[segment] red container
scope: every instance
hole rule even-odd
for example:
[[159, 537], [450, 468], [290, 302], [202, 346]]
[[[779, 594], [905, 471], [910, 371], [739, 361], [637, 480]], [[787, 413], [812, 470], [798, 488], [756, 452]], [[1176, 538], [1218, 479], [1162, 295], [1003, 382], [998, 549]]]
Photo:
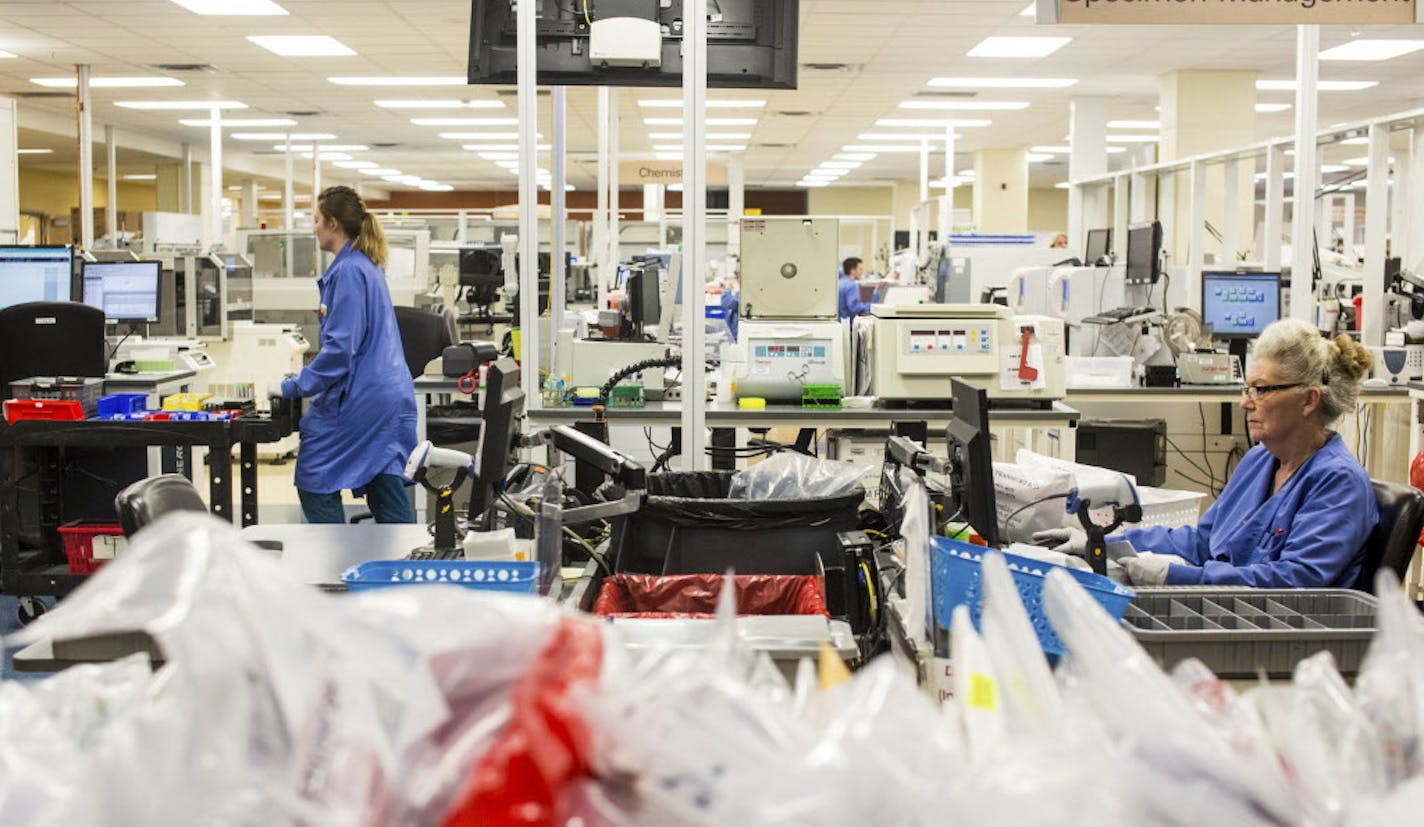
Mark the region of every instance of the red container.
[[83, 421], [86, 415], [81, 403], [73, 400], [36, 400], [32, 399], [20, 400], [4, 400], [3, 408], [6, 421], [10, 423], [25, 420], [52, 421]]
[[[724, 577], [719, 574], [651, 575], [619, 574], [605, 577], [592, 613], [601, 616], [657, 618], [709, 618], [714, 616]], [[823, 577], [817, 575], [784, 575], [750, 574], [734, 576], [739, 615], [829, 615], [825, 601]]]
[[92, 574], [109, 558], [95, 558], [94, 545], [96, 537], [123, 537], [123, 531], [119, 523], [91, 520], [75, 520], [60, 526], [57, 530], [61, 536], [68, 562], [70, 572], [74, 574]]

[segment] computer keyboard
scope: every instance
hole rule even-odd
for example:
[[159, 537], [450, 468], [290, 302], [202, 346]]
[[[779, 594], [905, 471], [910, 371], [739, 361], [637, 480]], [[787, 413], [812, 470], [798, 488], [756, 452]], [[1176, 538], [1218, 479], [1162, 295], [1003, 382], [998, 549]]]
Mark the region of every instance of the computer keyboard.
[[465, 560], [463, 548], [459, 548], [447, 550], [438, 550], [430, 548], [413, 549], [404, 559], [424, 561], [439, 560]]
[[1150, 315], [1157, 312], [1155, 308], [1148, 306], [1138, 307], [1121, 307], [1103, 311], [1095, 316], [1085, 318], [1083, 322], [1099, 324], [1111, 324], [1142, 316]]

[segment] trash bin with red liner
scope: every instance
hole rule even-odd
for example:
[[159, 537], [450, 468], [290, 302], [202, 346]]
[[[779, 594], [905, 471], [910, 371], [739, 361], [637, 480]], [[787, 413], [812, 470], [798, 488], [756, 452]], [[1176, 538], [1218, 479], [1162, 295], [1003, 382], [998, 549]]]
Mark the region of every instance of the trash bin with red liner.
[[[594, 615], [610, 617], [666, 618], [709, 618], [714, 616], [725, 576], [715, 574], [655, 575], [617, 574], [604, 579], [593, 609]], [[823, 578], [818, 575], [783, 575], [746, 574], [734, 576], [738, 615], [809, 615], [830, 616], [826, 604]]]

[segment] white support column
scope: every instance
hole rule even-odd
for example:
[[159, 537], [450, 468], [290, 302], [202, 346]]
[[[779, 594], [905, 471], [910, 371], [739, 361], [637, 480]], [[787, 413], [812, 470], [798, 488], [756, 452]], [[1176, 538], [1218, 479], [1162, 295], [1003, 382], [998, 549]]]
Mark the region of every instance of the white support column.
[[191, 144], [184, 142], [181, 146], [181, 156], [182, 170], [180, 175], [182, 212], [186, 214], [192, 214], [194, 203], [194, 185], [192, 174], [193, 157]]
[[1352, 250], [1356, 235], [1356, 215], [1358, 203], [1356, 194], [1352, 191], [1347, 191], [1336, 196], [1341, 202], [1342, 228], [1341, 236], [1344, 240], [1344, 249], [1347, 255], [1353, 255]]
[[258, 212], [259, 205], [258, 190], [258, 184], [256, 180], [250, 178], [243, 181], [241, 193], [241, 203], [240, 224], [245, 228], [257, 228], [260, 224]]
[[1315, 305], [1312, 293], [1312, 277], [1315, 253], [1312, 232], [1315, 221], [1315, 192], [1318, 181], [1318, 164], [1316, 143], [1319, 29], [1313, 25], [1300, 25], [1297, 29], [1294, 178], [1293, 183], [1291, 245], [1291, 282], [1290, 305], [1292, 318], [1312, 320]]
[[[1109, 118], [1109, 99], [1104, 97], [1079, 97], [1070, 100], [1070, 148], [1068, 181], [1074, 181], [1102, 175], [1107, 172], [1106, 124]], [[1097, 221], [1102, 208], [1103, 193], [1099, 188], [1090, 193], [1078, 186], [1069, 189], [1068, 237], [1070, 250], [1085, 249], [1088, 221]]]
[[608, 188], [611, 158], [608, 127], [611, 89], [601, 85], [598, 89], [598, 109], [597, 132], [598, 140], [597, 185], [597, 204], [593, 219], [592, 259], [595, 275], [596, 306], [603, 309], [607, 304], [607, 295], [612, 277], [612, 263], [608, 259]]
[[[1364, 286], [1362, 316], [1360, 327], [1362, 344], [1377, 346], [1384, 345], [1384, 287], [1381, 276], [1384, 271], [1388, 227], [1389, 127], [1376, 124], [1369, 129], [1369, 140], [1365, 218], [1365, 235]], [[1351, 238], [1346, 238], [1346, 250], [1350, 249]]]
[[90, 89], [90, 68], [87, 64], [77, 65], [77, 91], [79, 194], [80, 244], [87, 250], [92, 248], [94, 239], [93, 188], [92, 125]]
[[[728, 203], [727, 249], [728, 255], [740, 256], [740, 223], [745, 207], [745, 180], [744, 169], [740, 156], [728, 160], [727, 165]], [[730, 266], [727, 272], [731, 272]]]
[[117, 183], [118, 175], [116, 154], [115, 131], [113, 125], [105, 125], [106, 162], [106, 188], [105, 233], [112, 241], [116, 241], [118, 232], [117, 223]]
[[[609, 136], [610, 158], [608, 186], [608, 230], [607, 239], [608, 249], [607, 258], [609, 265], [608, 277], [610, 286], [620, 259], [619, 248], [620, 200], [619, 202], [620, 168], [619, 164], [621, 140], [620, 135], [619, 92], [617, 88], [609, 89], [609, 119], [606, 126]], [[684, 203], [687, 194], [685, 190]]]
[[[283, 158], [284, 162], [283, 209], [283, 228], [287, 233], [295, 232], [295, 205], [293, 155], [291, 147], [291, 134], [287, 133], [285, 137]], [[289, 277], [294, 273], [294, 246], [291, 242], [283, 245], [285, 252], [285, 274]]]
[[224, 245], [223, 218], [222, 214], [223, 180], [222, 111], [215, 107], [210, 110], [210, 182], [208, 210], [210, 223], [208, 229], [210, 236], [209, 250], [222, 249]]
[[[312, 180], [311, 195], [309, 201], [309, 213], [314, 227], [319, 220], [318, 209], [318, 198], [322, 190], [321, 172], [320, 145], [315, 143], [312, 146]], [[313, 272], [318, 274], [322, 273], [322, 262], [321, 249], [313, 246]]]
[[940, 202], [938, 228], [940, 243], [947, 246], [952, 234], [953, 218], [952, 220], [955, 186], [955, 129], [951, 126], [946, 128], [944, 142], [944, 182], [945, 194]]
[[1408, 248], [1409, 258], [1402, 260], [1402, 267], [1416, 272], [1424, 261], [1424, 204], [1419, 203], [1424, 196], [1424, 128], [1416, 126], [1412, 131], [1410, 168], [1411, 190], [1417, 194], [1409, 203], [1409, 214], [1407, 227], [1407, 235], [1414, 240]]
[[1265, 208], [1262, 243], [1262, 259], [1265, 271], [1272, 272], [1279, 272], [1281, 264], [1284, 212], [1284, 174], [1286, 167], [1286, 159], [1284, 147], [1280, 145], [1271, 145], [1266, 152], [1266, 169]]
[[551, 165], [551, 224], [550, 321], [546, 340], [550, 347], [548, 363], [554, 371], [559, 364], [557, 350], [557, 333], [562, 323], [566, 300], [566, 243], [565, 236], [567, 220], [566, 191], [566, 87], [558, 86], [552, 90], [551, 100], [553, 135]]
[[[1125, 244], [1129, 225], [1130, 207], [1132, 197], [1131, 188], [1134, 177], [1124, 173], [1116, 175], [1114, 185], [1114, 212], [1112, 224], [1112, 241], [1111, 250], [1126, 249]], [[1085, 262], [1087, 266], [1093, 262]]]
[[1395, 161], [1391, 166], [1394, 185], [1390, 195], [1390, 222], [1391, 234], [1390, 255], [1401, 259], [1402, 264], [1412, 260], [1412, 251], [1418, 248], [1418, 242], [1408, 234], [1411, 211], [1417, 209], [1411, 205], [1411, 194], [1416, 191], [1417, 180], [1413, 176], [1413, 151], [1412, 132], [1406, 131], [1399, 136], [1402, 140], [1392, 140], [1392, 151]]
[[537, 128], [535, 3], [530, 0], [520, 0], [517, 4], [517, 100], [519, 120], [519, 286], [521, 317], [521, 379], [527, 405], [539, 405], [541, 399], [538, 288], [538, 228], [536, 132]]
[[684, 0], [683, 69], [682, 79], [683, 99], [683, 334], [682, 365], [683, 387], [681, 425], [682, 433], [682, 469], [688, 471], [705, 469], [707, 437], [705, 426], [706, 402], [706, 379], [703, 367], [705, 347], [704, 310], [702, 299], [706, 280], [706, 101], [707, 43], [706, 0]]
[[1206, 239], [1205, 219], [1206, 211], [1206, 163], [1194, 162], [1189, 167], [1188, 254], [1184, 294], [1190, 297], [1200, 295], [1201, 275], [1204, 266]]
[[[1176, 215], [1178, 174], [1170, 172], [1155, 176], [1158, 190], [1155, 218], [1161, 222], [1165, 232], [1176, 225]], [[1174, 264], [1180, 263], [1171, 257], [1171, 251], [1175, 245], [1164, 238], [1164, 250], [1168, 252], [1169, 263]], [[1125, 259], [1126, 251], [1126, 237], [1119, 245]], [[1150, 212], [1144, 221], [1151, 221], [1153, 216]], [[1187, 178], [1190, 173], [1183, 173], [1182, 177]]]
[[[664, 202], [662, 185], [656, 184], [644, 184], [643, 189], [643, 212], [642, 217], [644, 221], [654, 222], [664, 220]], [[660, 245], [662, 236], [660, 236]]]
[[0, 97], [0, 243], [16, 244], [20, 242], [18, 170], [18, 107], [14, 98]]
[[[1129, 224], [1138, 224], [1148, 220], [1149, 216], [1155, 214], [1154, 196], [1157, 183], [1157, 173], [1149, 173], [1133, 172], [1131, 179], [1129, 219]], [[1115, 246], [1125, 253], [1125, 231], [1120, 238], [1114, 237]]]
[[1228, 268], [1234, 268], [1237, 262], [1239, 223], [1237, 219], [1238, 193], [1240, 186], [1240, 164], [1238, 159], [1232, 157], [1223, 163], [1222, 224], [1220, 231], [1222, 238], [1218, 263]]

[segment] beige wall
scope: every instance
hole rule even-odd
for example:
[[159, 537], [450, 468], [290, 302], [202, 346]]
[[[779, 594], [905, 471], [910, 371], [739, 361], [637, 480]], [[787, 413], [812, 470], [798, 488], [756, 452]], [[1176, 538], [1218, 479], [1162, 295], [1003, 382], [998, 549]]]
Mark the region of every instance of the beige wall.
[[[68, 218], [71, 210], [78, 207], [79, 188], [77, 175], [65, 173], [21, 168], [19, 175], [19, 205], [22, 212], [40, 213]], [[151, 211], [156, 209], [155, 189], [151, 186], [120, 181], [117, 185], [117, 208], [126, 211]], [[93, 204], [97, 208], [107, 206], [107, 181], [97, 175], [94, 180]]]
[[1050, 187], [1030, 189], [1028, 203], [1028, 231], [1033, 232], [1066, 232], [1068, 223], [1068, 190]]
[[810, 189], [808, 196], [808, 211], [812, 215], [894, 215], [894, 188], [890, 185], [878, 187], [840, 187], [832, 186]]

